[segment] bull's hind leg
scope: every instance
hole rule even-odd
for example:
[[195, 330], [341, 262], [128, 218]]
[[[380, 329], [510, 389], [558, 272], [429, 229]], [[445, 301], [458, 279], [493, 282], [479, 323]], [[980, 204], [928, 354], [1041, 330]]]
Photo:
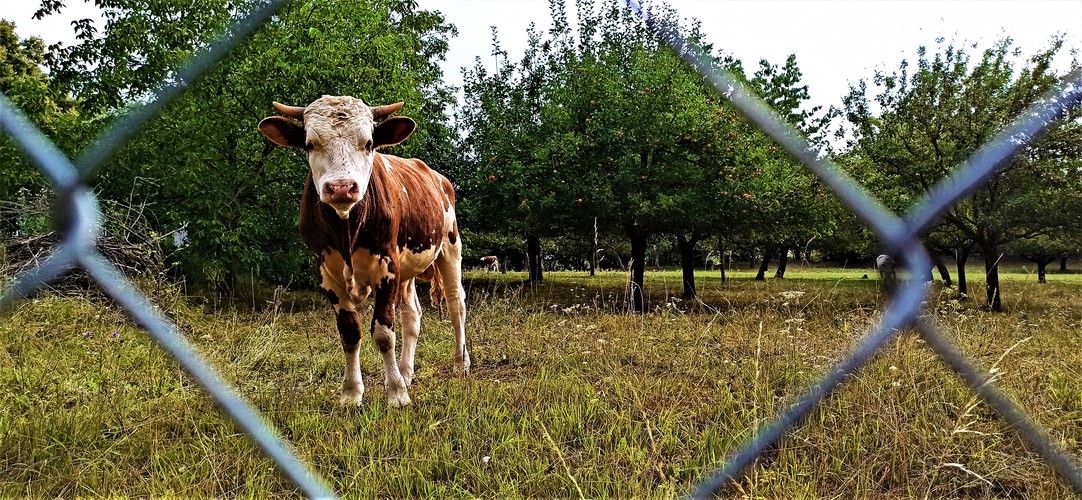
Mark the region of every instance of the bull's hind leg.
[[464, 375], [468, 373], [471, 362], [466, 346], [465, 327], [465, 293], [461, 278], [461, 239], [455, 243], [445, 242], [443, 250], [437, 258], [436, 263], [439, 269], [455, 342], [453, 373], [457, 375]]
[[421, 306], [416, 292], [414, 279], [409, 279], [403, 286], [399, 302], [402, 327], [402, 346], [398, 366], [403, 379], [407, 386], [411, 384], [414, 376], [414, 363], [416, 348], [421, 326]]

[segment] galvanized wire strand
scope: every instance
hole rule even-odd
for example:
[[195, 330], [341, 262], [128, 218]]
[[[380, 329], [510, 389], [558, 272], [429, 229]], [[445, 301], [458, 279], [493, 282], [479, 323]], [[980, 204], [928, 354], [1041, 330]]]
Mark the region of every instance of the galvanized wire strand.
[[918, 234], [955, 203], [985, 181], [1012, 158], [1053, 125], [1056, 117], [1069, 108], [1082, 102], [1082, 70], [1076, 70], [1065, 78], [1062, 84], [1044, 95], [1026, 109], [1010, 124], [976, 151], [946, 179], [935, 186], [924, 199], [908, 211], [912, 234]]
[[1009, 397], [996, 387], [988, 373], [981, 370], [947, 339], [934, 323], [926, 318], [918, 319], [917, 327], [923, 339], [966, 383], [982, 399], [997, 411], [1010, 425], [1016, 429], [1025, 442], [1050, 462], [1055, 469], [1078, 491], [1082, 493], [1082, 465], [1061, 447], [1056, 445]]
[[46, 176], [52, 185], [61, 190], [72, 188], [79, 180], [78, 172], [71, 164], [68, 158], [0, 91], [0, 131], [9, 135]]
[[[693, 498], [711, 498], [717, 495], [728, 483], [772, 446], [788, 431], [799, 424], [818, 403], [875, 355], [886, 342], [892, 338], [897, 331], [913, 323], [919, 314], [926, 291], [924, 283], [913, 279], [898, 290], [878, 325], [870, 330], [858, 343], [855, 348], [782, 414], [767, 425], [758, 430], [756, 434], [731, 455], [724, 466], [699, 483], [693, 494]], [[918, 243], [910, 246], [906, 255], [908, 261], [920, 266], [931, 265], [923, 246]]]
[[659, 26], [653, 17], [635, 0], [624, 0], [625, 5], [642, 20], [653, 33], [672, 48], [677, 55], [694, 69], [724, 97], [732, 103], [746, 117], [809, 169], [856, 212], [859, 217], [878, 234], [883, 242], [895, 252], [905, 247], [908, 237], [900, 218], [889, 211], [860, 187], [859, 183], [810, 145], [803, 134], [785, 120], [729, 71], [717, 65], [713, 57], [703, 51], [701, 47], [686, 40], [675, 30]]
[[99, 135], [99, 140], [81, 154], [76, 161], [82, 179], [87, 179], [99, 168], [110, 159], [115, 152], [135, 134], [166, 105], [179, 95], [208, 69], [223, 58], [236, 46], [258, 28], [284, 4], [286, 0], [269, 0], [234, 24], [228, 32], [212, 44], [209, 49], [194, 56], [176, 74], [174, 82], [165, 86], [157, 92], [154, 100], [133, 110], [113, 124]]
[[191, 376], [195, 378], [228, 414], [280, 468], [290, 480], [300, 488], [305, 496], [312, 498], [332, 498], [333, 494], [308, 471], [307, 467], [296, 458], [280, 439], [277, 433], [228, 386], [177, 331], [174, 325], [157, 313], [153, 305], [121, 275], [109, 261], [92, 249], [77, 256], [78, 260], [107, 294], [132, 315], [136, 322], [149, 332], [156, 342], [172, 356]]

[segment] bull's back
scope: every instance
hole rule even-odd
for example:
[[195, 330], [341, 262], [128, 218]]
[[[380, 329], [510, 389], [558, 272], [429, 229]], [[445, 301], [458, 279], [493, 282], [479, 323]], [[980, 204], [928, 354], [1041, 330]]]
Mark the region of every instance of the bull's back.
[[400, 266], [403, 277], [408, 279], [421, 273], [431, 265], [445, 242], [450, 239], [457, 239], [457, 226], [454, 216], [454, 191], [449, 181], [442, 175], [428, 167], [423, 161], [416, 159], [405, 159], [388, 155], [380, 155], [383, 161], [384, 173], [388, 178], [388, 189], [394, 202], [394, 211], [399, 215], [397, 238]]

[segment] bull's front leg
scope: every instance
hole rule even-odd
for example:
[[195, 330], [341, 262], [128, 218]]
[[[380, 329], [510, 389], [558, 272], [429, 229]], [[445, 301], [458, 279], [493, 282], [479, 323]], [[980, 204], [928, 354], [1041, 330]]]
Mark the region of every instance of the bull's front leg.
[[320, 266], [321, 286], [324, 294], [334, 311], [343, 351], [345, 364], [340, 400], [341, 404], [349, 406], [359, 406], [362, 402], [364, 388], [359, 359], [359, 345], [361, 333], [360, 318], [357, 313], [344, 277], [350, 271], [336, 254], [326, 252]]
[[353, 310], [335, 307], [337, 316], [336, 321], [342, 344], [345, 361], [344, 379], [341, 390], [340, 404], [351, 406], [361, 406], [364, 390], [364, 386], [360, 366], [359, 356], [360, 326], [359, 315]]
[[395, 360], [395, 344], [394, 321], [395, 306], [400, 285], [397, 280], [385, 279], [375, 288], [375, 303], [371, 335], [382, 359], [385, 376], [385, 387], [388, 406], [395, 408], [408, 405], [411, 401], [407, 392], [406, 383]]

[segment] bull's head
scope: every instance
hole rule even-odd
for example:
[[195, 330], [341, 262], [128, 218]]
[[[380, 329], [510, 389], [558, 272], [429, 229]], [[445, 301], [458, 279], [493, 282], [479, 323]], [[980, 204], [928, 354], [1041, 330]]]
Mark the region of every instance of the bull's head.
[[[301, 148], [307, 151], [312, 181], [320, 196], [320, 201], [333, 207], [342, 219], [347, 219], [351, 208], [364, 198], [371, 178], [376, 149], [401, 143], [414, 131], [416, 124], [412, 119], [405, 117], [388, 117], [403, 106], [401, 102], [383, 106], [368, 107], [362, 100], [347, 96], [324, 96], [305, 107], [287, 106], [274, 101], [273, 106], [287, 117], [275, 116], [266, 118], [259, 123], [258, 128], [271, 141], [282, 146]], [[300, 125], [288, 118], [300, 120]]]

